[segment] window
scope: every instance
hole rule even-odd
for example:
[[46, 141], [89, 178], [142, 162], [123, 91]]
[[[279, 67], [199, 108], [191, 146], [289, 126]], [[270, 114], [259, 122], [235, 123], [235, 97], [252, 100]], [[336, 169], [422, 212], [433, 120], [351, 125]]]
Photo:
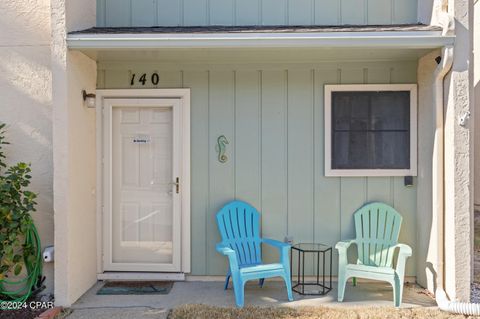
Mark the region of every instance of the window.
[[325, 176], [415, 176], [417, 172], [417, 107], [417, 91], [415, 84], [400, 84], [396, 85], [325, 85]]

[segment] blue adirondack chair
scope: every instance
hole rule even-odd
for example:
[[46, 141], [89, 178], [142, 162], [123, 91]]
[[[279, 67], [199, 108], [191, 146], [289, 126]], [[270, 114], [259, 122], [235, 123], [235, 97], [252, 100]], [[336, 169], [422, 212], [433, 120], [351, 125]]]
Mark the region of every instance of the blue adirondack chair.
[[[216, 250], [221, 254], [228, 257], [229, 263], [229, 269], [226, 276], [225, 286], [225, 290], [228, 289], [229, 280], [231, 276], [234, 289], [236, 304], [239, 308], [244, 306], [244, 286], [247, 280], [259, 279], [260, 286], [263, 286], [264, 278], [277, 277], [282, 277], [286, 284], [289, 302], [293, 300], [292, 294], [290, 274], [289, 255], [290, 245], [274, 240], [260, 237], [260, 214], [253, 206], [241, 201], [232, 201], [223, 207], [216, 215], [217, 224], [222, 238], [222, 242], [216, 245]], [[276, 247], [280, 252], [280, 263], [262, 264], [261, 244], [263, 243]]]
[[[376, 280], [387, 281], [392, 285], [394, 293], [394, 303], [395, 307], [399, 307], [402, 301], [403, 285], [406, 261], [408, 257], [412, 255], [412, 250], [407, 244], [398, 244], [398, 239], [402, 220], [402, 216], [393, 208], [383, 203], [374, 202], [366, 205], [357, 210], [354, 215], [356, 234], [356, 239], [347, 241], [337, 242], [336, 247], [339, 253], [338, 296], [338, 301], [343, 301], [346, 282], [349, 278], [353, 278], [353, 284], [356, 285], [356, 277], [364, 278]], [[356, 244], [358, 253], [358, 259], [356, 264], [349, 264], [347, 258], [347, 249], [352, 244]], [[394, 252], [398, 248], [399, 250], [396, 268], [392, 267]]]

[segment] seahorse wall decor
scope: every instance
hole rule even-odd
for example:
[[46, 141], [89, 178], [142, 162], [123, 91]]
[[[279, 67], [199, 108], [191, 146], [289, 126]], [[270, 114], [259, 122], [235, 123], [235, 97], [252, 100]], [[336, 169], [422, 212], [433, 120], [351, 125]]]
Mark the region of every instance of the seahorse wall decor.
[[225, 154], [226, 150], [226, 145], [230, 143], [228, 142], [227, 138], [224, 135], [220, 135], [217, 140], [216, 151], [217, 149], [218, 155], [218, 161], [221, 163], [226, 163], [228, 159], [227, 155]]

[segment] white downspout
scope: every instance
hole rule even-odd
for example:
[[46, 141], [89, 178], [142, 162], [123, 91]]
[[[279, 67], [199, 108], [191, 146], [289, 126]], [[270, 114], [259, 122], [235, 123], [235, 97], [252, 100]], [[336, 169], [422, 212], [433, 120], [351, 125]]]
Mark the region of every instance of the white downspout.
[[[480, 315], [480, 304], [456, 302], [449, 300], [444, 289], [445, 272], [444, 257], [445, 242], [444, 233], [445, 214], [444, 201], [444, 108], [443, 83], [446, 75], [451, 69], [453, 61], [453, 46], [447, 46], [442, 49], [441, 61], [437, 61], [438, 65], [435, 71], [434, 89], [435, 109], [435, 123], [436, 127], [435, 134], [433, 156], [432, 171], [432, 208], [437, 217], [438, 250], [437, 273], [437, 286], [435, 294], [437, 305], [441, 310], [454, 313], [458, 313], [466, 315]], [[445, 10], [443, 16], [444, 34], [453, 27], [453, 21]]]

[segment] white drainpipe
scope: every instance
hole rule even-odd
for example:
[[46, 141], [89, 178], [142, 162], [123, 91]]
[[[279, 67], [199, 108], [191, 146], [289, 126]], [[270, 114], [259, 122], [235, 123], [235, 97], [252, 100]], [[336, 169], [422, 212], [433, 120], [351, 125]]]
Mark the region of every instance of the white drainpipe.
[[[444, 111], [443, 107], [444, 101], [443, 92], [444, 88], [443, 84], [446, 74], [450, 71], [453, 60], [453, 46], [447, 46], [442, 49], [441, 61], [437, 61], [439, 64], [435, 71], [434, 93], [435, 105], [435, 123], [436, 127], [434, 145], [432, 169], [433, 169], [432, 180], [433, 193], [432, 200], [433, 206], [432, 208], [437, 217], [438, 250], [437, 275], [437, 288], [435, 294], [437, 305], [441, 310], [453, 313], [458, 313], [466, 315], [480, 315], [480, 304], [458, 302], [449, 300], [444, 289], [445, 272], [444, 259], [445, 240], [444, 235], [445, 212], [444, 203]], [[452, 25], [452, 20], [448, 18], [448, 14], [445, 14], [444, 29], [444, 34]]]

